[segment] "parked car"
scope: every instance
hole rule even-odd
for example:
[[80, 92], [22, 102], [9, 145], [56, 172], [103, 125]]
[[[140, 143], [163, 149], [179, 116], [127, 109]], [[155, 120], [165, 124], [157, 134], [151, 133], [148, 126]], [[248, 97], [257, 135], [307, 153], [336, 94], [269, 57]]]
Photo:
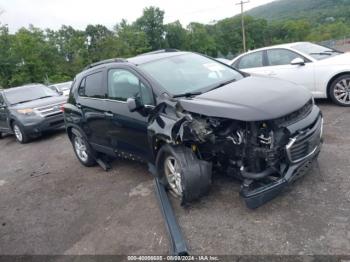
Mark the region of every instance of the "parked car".
[[91, 166], [104, 154], [115, 157], [119, 156], [148, 162], [151, 170], [155, 170], [160, 179], [183, 203], [194, 200], [207, 193], [210, 187], [214, 171], [228, 174], [242, 181], [241, 194], [249, 207], [254, 208], [271, 199], [281, 191], [292, 181], [300, 177], [317, 157], [321, 147], [323, 120], [320, 110], [314, 103], [311, 93], [306, 89], [286, 81], [265, 77], [242, 74], [231, 67], [218, 62], [214, 59], [191, 52], [175, 52], [159, 51], [126, 59], [115, 59], [103, 61], [89, 66], [75, 78], [68, 101], [63, 108], [67, 132], [78, 160], [85, 166]]
[[68, 81], [70, 82], [59, 83], [47, 86], [51, 89], [61, 95], [68, 96], [69, 94], [72, 83], [72, 81]]
[[4, 133], [14, 134], [19, 143], [24, 143], [29, 142], [30, 138], [39, 136], [42, 132], [62, 127], [64, 126], [64, 120], [61, 107], [66, 101], [66, 98], [57, 94], [47, 87], [40, 84], [32, 84], [18, 87], [0, 90], [0, 138], [3, 132]]
[[307, 42], [292, 43], [274, 46], [258, 49], [241, 55], [234, 59], [231, 63], [234, 67], [248, 73], [256, 73], [279, 78], [297, 83], [306, 87], [311, 91], [315, 98], [329, 98], [335, 103], [342, 106], [350, 106], [350, 54], [341, 52], [327, 47]]

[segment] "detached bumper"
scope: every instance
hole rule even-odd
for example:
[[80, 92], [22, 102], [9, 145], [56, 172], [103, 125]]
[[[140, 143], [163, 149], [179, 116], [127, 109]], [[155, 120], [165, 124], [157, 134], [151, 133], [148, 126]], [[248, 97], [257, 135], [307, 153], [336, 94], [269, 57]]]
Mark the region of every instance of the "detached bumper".
[[264, 186], [258, 188], [254, 190], [250, 190], [247, 188], [242, 188], [240, 195], [244, 200], [248, 208], [254, 209], [262, 205], [271, 200], [277, 196], [290, 184], [294, 181], [308, 173], [308, 171], [312, 168], [313, 164], [317, 158], [320, 151], [320, 147], [310, 158], [298, 164], [289, 167], [286, 174], [283, 178]]
[[248, 186], [242, 186], [240, 194], [245, 201], [248, 208], [257, 208], [275, 197], [279, 194], [290, 184], [294, 181], [303, 176], [311, 169], [320, 152], [322, 145], [323, 123], [323, 119], [321, 115], [318, 115], [315, 124], [307, 130], [290, 139], [291, 141], [286, 147], [286, 152], [288, 161], [287, 168], [283, 173], [283, 177], [278, 180], [255, 187], [253, 189]]
[[62, 113], [56, 115], [43, 118], [42, 120], [34, 123], [23, 123], [23, 128], [26, 133], [31, 134], [38, 134], [45, 131], [53, 130], [58, 129], [64, 127], [65, 123], [64, 122], [64, 118]]

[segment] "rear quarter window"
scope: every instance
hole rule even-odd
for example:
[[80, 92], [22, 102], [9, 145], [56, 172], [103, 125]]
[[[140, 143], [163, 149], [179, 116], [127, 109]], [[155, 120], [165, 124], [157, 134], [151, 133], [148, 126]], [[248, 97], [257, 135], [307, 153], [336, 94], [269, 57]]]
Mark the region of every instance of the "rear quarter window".
[[105, 97], [105, 93], [103, 87], [103, 73], [101, 72], [97, 72], [92, 74], [91, 74], [82, 79], [80, 83], [78, 92], [80, 96], [95, 98], [103, 98]]

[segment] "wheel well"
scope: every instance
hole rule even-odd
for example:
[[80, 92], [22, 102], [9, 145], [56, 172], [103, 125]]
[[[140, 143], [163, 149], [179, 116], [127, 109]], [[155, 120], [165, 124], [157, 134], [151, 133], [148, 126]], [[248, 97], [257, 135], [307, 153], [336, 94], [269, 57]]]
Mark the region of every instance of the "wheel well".
[[332, 77], [328, 83], [327, 88], [327, 96], [329, 99], [330, 95], [330, 90], [331, 86], [335, 79], [336, 79], [344, 75], [350, 74], [350, 72], [343, 72], [341, 73], [340, 73]]
[[10, 122], [9, 122], [11, 130], [13, 130], [13, 125], [15, 121], [14, 119], [10, 119]]
[[74, 127], [68, 127], [67, 130], [67, 134], [70, 140], [72, 140], [72, 128]]

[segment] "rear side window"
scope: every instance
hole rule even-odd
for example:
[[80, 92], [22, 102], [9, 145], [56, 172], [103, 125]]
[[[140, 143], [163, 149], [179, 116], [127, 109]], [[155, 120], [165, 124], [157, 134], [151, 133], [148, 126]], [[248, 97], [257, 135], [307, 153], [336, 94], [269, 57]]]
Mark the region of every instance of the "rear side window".
[[240, 69], [245, 69], [259, 67], [263, 67], [263, 52], [255, 52], [242, 57], [240, 60], [238, 67]]
[[102, 79], [103, 75], [102, 72], [98, 72], [93, 74], [89, 75], [82, 80], [79, 87], [79, 95], [82, 96], [96, 98], [104, 98], [105, 94], [102, 85]]
[[141, 80], [135, 75], [129, 71], [124, 69], [111, 69], [108, 73], [108, 97], [111, 99], [121, 101], [125, 101], [129, 98], [140, 98], [145, 105], [153, 105], [153, 97], [151, 89], [141, 82]]
[[270, 67], [271, 66], [284, 65], [288, 65], [296, 58], [302, 58], [301, 56], [291, 51], [284, 49], [276, 49], [272, 50], [267, 50], [267, 55]]

